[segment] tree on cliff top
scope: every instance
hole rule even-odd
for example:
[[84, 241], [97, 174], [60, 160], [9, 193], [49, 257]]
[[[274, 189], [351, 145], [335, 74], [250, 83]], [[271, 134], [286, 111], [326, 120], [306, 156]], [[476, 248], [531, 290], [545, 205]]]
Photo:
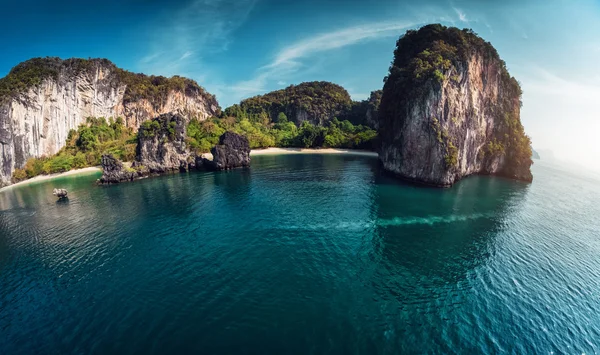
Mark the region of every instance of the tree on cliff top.
[[204, 97], [215, 106], [219, 107], [215, 96], [210, 94], [193, 80], [178, 76], [174, 76], [170, 78], [134, 73], [119, 68], [107, 59], [97, 58], [92, 59], [72, 58], [63, 60], [57, 57], [45, 57], [43, 58], [33, 58], [16, 65], [4, 78], [0, 78], [0, 102], [16, 97], [30, 89], [39, 85], [46, 79], [58, 80], [62, 77], [70, 78], [83, 74], [94, 76], [98, 67], [109, 68], [114, 75], [115, 86], [126, 85], [124, 96], [125, 103], [145, 99], [156, 107], [160, 106], [164, 102], [171, 91], [178, 91], [190, 95], [199, 95]]
[[502, 152], [508, 159], [507, 169], [514, 169], [531, 165], [531, 142], [525, 132], [515, 107], [519, 107], [522, 91], [517, 80], [508, 73], [505, 62], [501, 60], [495, 48], [471, 30], [432, 24], [416, 30], [410, 30], [403, 36], [398, 39], [394, 53], [394, 59], [389, 69], [389, 74], [384, 79], [383, 95], [379, 109], [380, 117], [389, 124], [379, 134], [388, 136], [381, 139], [394, 139], [393, 135], [401, 131], [407, 113], [413, 105], [418, 105], [426, 93], [435, 88], [441, 87], [442, 83], [448, 80], [454, 85], [460, 85], [458, 77], [448, 76], [452, 68], [463, 68], [474, 53], [483, 56], [483, 60], [496, 66], [500, 73], [500, 82], [501, 102], [486, 108], [495, 118], [497, 127], [493, 143], [494, 152]]
[[284, 113], [290, 120], [301, 112], [305, 112], [312, 123], [322, 124], [334, 117], [342, 117], [348, 113], [352, 105], [352, 101], [348, 92], [341, 86], [326, 81], [316, 81], [314, 82], [305, 82], [298, 85], [292, 85], [284, 89], [278, 90], [241, 101], [239, 105], [234, 105], [225, 110], [225, 115], [240, 118], [247, 118], [252, 121], [261, 121], [265, 119], [276, 123], [280, 113]]

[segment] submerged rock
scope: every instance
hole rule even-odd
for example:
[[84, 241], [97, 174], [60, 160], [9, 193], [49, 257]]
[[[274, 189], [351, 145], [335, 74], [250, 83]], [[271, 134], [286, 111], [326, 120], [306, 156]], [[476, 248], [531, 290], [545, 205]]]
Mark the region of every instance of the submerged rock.
[[53, 188], [53, 195], [54, 195], [61, 199], [64, 198], [66, 198], [68, 194], [68, 191], [65, 189], [59, 189], [55, 188], [54, 190]]
[[385, 170], [405, 179], [437, 186], [449, 186], [469, 174], [492, 174], [532, 182], [531, 167], [531, 143], [520, 122], [521, 89], [516, 79], [510, 76], [505, 65], [494, 48], [471, 31], [437, 25], [428, 25], [416, 31], [409, 31], [398, 40], [394, 61], [385, 82], [379, 113], [379, 130], [381, 142], [379, 158]]
[[226, 132], [219, 138], [219, 145], [217, 145], [211, 149], [213, 160], [202, 159], [203, 164], [206, 168], [216, 170], [225, 170], [242, 167], [250, 167], [250, 146], [247, 138], [238, 134], [231, 132]]

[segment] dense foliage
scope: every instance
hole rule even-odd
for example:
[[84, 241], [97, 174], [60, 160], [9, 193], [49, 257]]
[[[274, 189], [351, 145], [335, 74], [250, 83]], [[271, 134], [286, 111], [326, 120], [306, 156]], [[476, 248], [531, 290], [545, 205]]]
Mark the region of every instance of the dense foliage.
[[220, 135], [227, 131], [231, 131], [246, 136], [249, 140], [251, 149], [273, 147], [297, 147], [306, 148], [329, 147], [373, 149], [377, 133], [370, 128], [360, 125], [355, 126], [347, 120], [339, 121], [336, 117], [323, 126], [316, 126], [306, 120], [298, 127], [295, 123], [288, 121], [285, 114], [280, 114], [277, 123], [265, 125], [259, 122], [253, 122], [246, 118], [240, 119], [233, 117], [214, 118], [204, 121], [191, 120], [187, 130], [189, 147], [199, 153], [207, 152], [218, 143]]
[[[382, 139], [393, 140], [395, 132], [401, 132], [406, 115], [412, 106], [419, 104], [425, 93], [440, 87], [444, 83], [460, 85], [456, 70], [467, 65], [470, 56], [476, 53], [482, 56], [484, 61], [497, 66], [501, 76], [501, 102], [489, 104], [486, 109], [496, 120], [495, 135], [483, 155], [507, 154], [508, 170], [531, 165], [531, 142], [525, 133], [520, 121], [518, 111], [514, 109], [519, 106], [522, 93], [519, 83], [508, 72], [505, 65], [492, 45], [484, 40], [469, 29], [461, 29], [434, 24], [425, 26], [417, 30], [410, 30], [398, 40], [389, 74], [384, 80], [384, 92], [380, 107], [380, 116], [385, 117], [386, 125], [381, 132]], [[456, 148], [451, 140], [445, 139], [442, 144], [446, 147], [446, 163], [449, 168], [455, 165], [454, 153]], [[432, 119], [432, 130], [436, 132], [435, 123]]]
[[161, 76], [151, 76], [133, 73], [119, 68], [107, 59], [86, 59], [74, 58], [63, 60], [56, 57], [47, 57], [43, 58], [34, 58], [21, 63], [11, 69], [8, 75], [0, 80], [0, 102], [19, 95], [27, 90], [40, 84], [46, 79], [58, 80], [63, 77], [68, 79], [82, 74], [95, 75], [98, 67], [110, 69], [112, 75], [109, 79], [114, 80], [115, 87], [119, 85], [126, 85], [124, 96], [124, 103], [136, 101], [142, 99], [147, 99], [156, 109], [165, 103], [168, 95], [171, 91], [175, 91], [204, 96], [208, 102], [218, 107], [216, 98], [207, 92], [193, 80], [177, 76], [169, 78]]
[[347, 119], [354, 124], [359, 124], [366, 125], [372, 127], [376, 127], [376, 122], [378, 119], [378, 112], [383, 90], [378, 90], [372, 92], [367, 100], [353, 102], [351, 109], [348, 115], [347, 114]]
[[[278, 114], [283, 113], [288, 117], [296, 117], [306, 113], [306, 119], [314, 124], [322, 124], [335, 117], [344, 117], [351, 109], [352, 101], [347, 91], [341, 86], [328, 82], [307, 82], [296, 85], [292, 85], [284, 89], [271, 92], [264, 95], [257, 96], [244, 100], [238, 105], [233, 105], [225, 110], [225, 115], [248, 120], [252, 122], [277, 122]], [[294, 122], [299, 124], [302, 122]]]
[[[310, 82], [251, 98], [229, 108], [219, 117], [215, 117], [202, 121], [191, 119], [187, 125], [187, 142], [191, 150], [197, 153], [207, 152], [218, 143], [220, 137], [226, 130], [245, 135], [249, 140], [251, 148], [284, 147], [298, 147], [307, 148], [328, 147], [374, 149], [378, 133], [366, 125], [366, 111], [376, 112], [382, 92], [374, 92], [369, 99], [361, 102], [352, 102], [348, 93], [340, 86], [326, 82]], [[136, 153], [136, 137], [152, 137], [160, 132], [168, 131], [171, 139], [175, 136], [175, 123], [153, 119], [144, 121], [136, 134], [124, 126], [121, 118], [107, 122], [104, 118], [89, 118], [87, 123], [70, 132], [66, 145], [60, 152], [51, 157], [31, 158], [23, 169], [15, 169], [13, 180], [18, 181], [38, 175], [61, 172], [76, 168], [99, 165], [101, 154], [110, 153], [117, 158], [126, 161], [133, 161]], [[11, 94], [40, 83], [47, 77], [58, 78], [66, 73], [70, 75], [87, 72], [96, 65], [111, 66], [116, 74], [114, 78], [118, 84], [127, 84], [124, 102], [146, 98], [155, 104], [166, 98], [169, 91], [176, 90], [191, 93], [195, 90], [203, 90], [193, 81], [180, 77], [165, 78], [130, 73], [117, 68], [109, 61], [96, 59], [90, 60], [73, 59], [64, 61], [57, 58], [37, 58], [20, 64], [1, 82], [0, 88], [5, 88]], [[305, 119], [294, 122], [287, 118], [289, 114], [295, 117], [302, 112]]]
[[131, 128], [124, 127], [123, 118], [111, 119], [102, 118], [88, 118], [87, 123], [82, 125], [76, 130], [71, 130], [68, 135], [66, 146], [56, 154], [50, 157], [30, 158], [22, 169], [15, 169], [12, 180], [16, 182], [42, 174], [48, 174], [64, 172], [73, 169], [100, 165], [101, 154], [108, 153], [124, 161], [131, 161], [135, 157], [136, 137]]

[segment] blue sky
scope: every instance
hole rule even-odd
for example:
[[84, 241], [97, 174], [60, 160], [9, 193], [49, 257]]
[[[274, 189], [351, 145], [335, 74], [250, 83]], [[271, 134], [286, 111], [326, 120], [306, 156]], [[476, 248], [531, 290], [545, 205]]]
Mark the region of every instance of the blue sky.
[[343, 85], [355, 99], [363, 99], [373, 90], [380, 89], [390, 63], [396, 39], [407, 29], [434, 22], [472, 28], [495, 46], [511, 72], [521, 83], [524, 91], [522, 121], [536, 148], [553, 150], [558, 157], [600, 169], [600, 146], [597, 142], [600, 123], [597, 105], [600, 100], [600, 0], [492, 1], [439, 0], [433, 1], [356, 1], [324, 0], [317, 1], [215, 0], [162, 1], [156, 0], [102, 1], [82, 2], [73, 0], [48, 2], [24, 0], [20, 1], [2, 1], [3, 19], [0, 23], [2, 55], [0, 59], [0, 75], [4, 75], [17, 63], [36, 56], [83, 57], [103, 57], [128, 70], [153, 74], [189, 76], [215, 94], [224, 108], [243, 98], [309, 80], [327, 80]]

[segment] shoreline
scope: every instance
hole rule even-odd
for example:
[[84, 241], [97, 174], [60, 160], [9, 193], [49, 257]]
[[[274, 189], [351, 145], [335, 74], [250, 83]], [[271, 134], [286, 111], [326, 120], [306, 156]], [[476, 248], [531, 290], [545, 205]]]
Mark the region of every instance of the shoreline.
[[68, 176], [78, 175], [82, 175], [88, 173], [99, 172], [103, 170], [99, 167], [85, 167], [87, 168], [76, 169], [67, 171], [67, 172], [51, 174], [47, 175], [39, 175], [29, 179], [21, 181], [17, 183], [6, 186], [1, 188], [0, 192], [19, 186], [28, 185], [34, 183], [45, 181]]
[[[308, 148], [282, 148], [270, 147], [272, 148], [258, 149], [251, 150], [250, 156], [273, 155], [296, 154], [339, 154], [372, 157], [376, 157], [379, 155], [375, 152], [362, 150], [327, 148], [316, 149]], [[69, 176], [79, 175], [96, 172], [101, 172], [102, 168], [95, 166], [97, 167], [89, 167], [71, 170], [66, 172], [47, 175], [39, 175], [23, 181], [0, 188], [0, 192], [5, 191], [11, 188], [54, 179]], [[203, 156], [212, 158], [212, 154], [206, 152]]]
[[284, 154], [341, 154], [363, 156], [373, 157], [377, 157], [378, 153], [370, 151], [354, 149], [326, 148], [283, 148], [271, 147], [273, 148], [257, 149], [251, 150], [250, 156], [271, 155]]

